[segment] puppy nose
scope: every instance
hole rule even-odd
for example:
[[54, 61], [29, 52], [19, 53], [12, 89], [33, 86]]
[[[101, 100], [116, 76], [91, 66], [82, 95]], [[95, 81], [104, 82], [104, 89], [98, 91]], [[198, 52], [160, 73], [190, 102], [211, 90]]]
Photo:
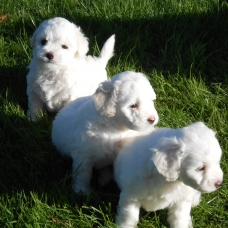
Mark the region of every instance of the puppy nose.
[[155, 120], [155, 117], [150, 117], [146, 120], [151, 124], [153, 124]]
[[218, 188], [222, 185], [222, 181], [218, 181], [215, 183], [215, 187]]
[[54, 58], [54, 54], [50, 52], [49, 51], [46, 55], [46, 57], [50, 60]]

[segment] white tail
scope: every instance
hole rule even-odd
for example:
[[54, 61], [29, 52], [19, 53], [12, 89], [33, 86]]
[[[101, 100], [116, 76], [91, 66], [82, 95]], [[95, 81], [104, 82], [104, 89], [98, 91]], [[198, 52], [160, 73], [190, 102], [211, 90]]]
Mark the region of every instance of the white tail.
[[114, 54], [114, 49], [115, 39], [115, 35], [112, 35], [105, 43], [102, 48], [102, 49], [98, 58], [99, 58], [104, 66], [105, 68], [109, 60]]

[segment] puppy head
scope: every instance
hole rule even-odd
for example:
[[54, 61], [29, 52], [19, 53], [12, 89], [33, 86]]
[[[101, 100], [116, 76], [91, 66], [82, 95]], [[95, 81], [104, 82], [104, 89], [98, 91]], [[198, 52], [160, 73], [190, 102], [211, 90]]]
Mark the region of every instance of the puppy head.
[[34, 33], [31, 40], [31, 44], [33, 47], [33, 57], [42, 60], [42, 61], [59, 65], [65, 65], [69, 63], [74, 57], [83, 56], [88, 52], [88, 41], [87, 39], [76, 25], [61, 17], [57, 17], [55, 18], [49, 19], [42, 22], [38, 27]]
[[188, 185], [201, 192], [206, 192], [208, 193], [214, 191], [221, 186], [223, 179], [223, 173], [220, 167], [220, 161], [222, 153], [219, 143], [215, 136], [215, 132], [209, 128], [201, 122], [191, 124], [191, 125], [183, 129], [185, 135], [184, 140], [186, 143], [186, 155], [183, 160], [181, 164], [181, 168], [180, 177], [186, 185]]
[[116, 120], [122, 127], [134, 130], [140, 131], [151, 128], [157, 124], [159, 118], [156, 110], [154, 106], [153, 100], [156, 99], [156, 95], [146, 76], [140, 73], [130, 72], [123, 72], [116, 75], [109, 81], [102, 82], [99, 87], [93, 96], [94, 103], [98, 111], [103, 115], [107, 117], [113, 117], [113, 120]]
[[187, 185], [201, 192], [210, 192], [214, 191], [221, 186], [223, 178], [223, 173], [220, 167], [220, 161], [222, 152], [214, 132], [202, 123], [201, 122], [192, 124], [187, 127], [177, 130], [179, 136], [176, 138], [162, 138], [154, 150], [154, 155], [152, 159], [159, 173], [165, 177], [167, 181], [174, 181], [178, 179]]

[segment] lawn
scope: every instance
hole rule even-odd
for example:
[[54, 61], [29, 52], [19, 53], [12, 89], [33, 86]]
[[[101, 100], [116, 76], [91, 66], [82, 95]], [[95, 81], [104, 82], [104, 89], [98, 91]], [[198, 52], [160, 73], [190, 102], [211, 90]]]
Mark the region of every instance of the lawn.
[[[36, 123], [29, 122], [26, 117], [27, 106], [26, 81], [27, 67], [31, 59], [32, 50], [30, 44], [31, 37], [36, 28], [43, 20], [57, 16], [64, 17], [80, 26], [85, 34], [89, 38], [90, 48], [89, 54], [98, 55], [103, 44], [112, 34], [116, 34], [115, 55], [108, 63], [107, 70], [110, 77], [119, 72], [129, 70], [142, 72], [147, 75], [157, 95], [156, 105], [160, 118], [158, 126], [178, 128], [196, 121], [202, 121], [217, 132], [217, 136], [223, 151], [221, 165], [224, 172], [224, 182], [221, 188], [214, 193], [203, 194], [201, 204], [191, 210], [194, 228], [213, 228], [228, 227], [228, 187], [227, 183], [228, 163], [228, 33], [228, 2], [223, 0], [83, 0], [1, 0], [0, 7], [0, 227], [73, 227], [77, 228], [102, 227], [115, 227], [114, 221], [119, 194], [119, 190], [114, 181], [104, 187], [100, 187], [96, 181], [96, 172], [93, 178], [92, 185], [93, 190], [89, 196], [77, 195], [71, 190], [71, 162], [63, 159], [52, 145], [50, 135], [53, 116], [46, 116]], [[139, 228], [151, 227], [156, 228], [168, 227], [166, 210], [148, 213], [141, 210]]]

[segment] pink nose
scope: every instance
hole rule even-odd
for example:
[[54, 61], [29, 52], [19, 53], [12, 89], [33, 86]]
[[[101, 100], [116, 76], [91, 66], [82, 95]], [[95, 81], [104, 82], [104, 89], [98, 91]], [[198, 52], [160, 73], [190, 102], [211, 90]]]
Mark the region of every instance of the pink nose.
[[214, 184], [216, 188], [218, 188], [222, 185], [222, 181], [218, 181]]
[[153, 124], [155, 120], [155, 117], [150, 117], [146, 120], [151, 124]]

